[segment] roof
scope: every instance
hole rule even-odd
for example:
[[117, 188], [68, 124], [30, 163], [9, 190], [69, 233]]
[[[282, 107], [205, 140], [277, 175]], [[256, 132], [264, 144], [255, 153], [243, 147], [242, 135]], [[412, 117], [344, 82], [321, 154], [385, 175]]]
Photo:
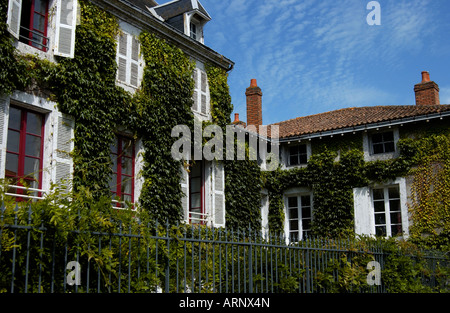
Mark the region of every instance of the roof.
[[379, 106], [346, 108], [328, 112], [307, 116], [297, 118], [272, 124], [273, 125], [279, 125], [279, 138], [295, 137], [299, 136], [348, 128], [383, 122], [398, 120], [415, 117], [445, 112], [450, 112], [450, 105], [432, 105], [428, 106], [408, 105], [397, 105], [393, 106]]
[[129, 0], [137, 6], [144, 10], [148, 8], [149, 8], [153, 7], [157, 5], [156, 1], [152, 0]]
[[211, 20], [211, 17], [205, 9], [198, 0], [176, 0], [163, 4], [153, 7], [157, 14], [161, 16], [165, 21], [173, 17], [189, 12], [197, 10], [206, 20]]

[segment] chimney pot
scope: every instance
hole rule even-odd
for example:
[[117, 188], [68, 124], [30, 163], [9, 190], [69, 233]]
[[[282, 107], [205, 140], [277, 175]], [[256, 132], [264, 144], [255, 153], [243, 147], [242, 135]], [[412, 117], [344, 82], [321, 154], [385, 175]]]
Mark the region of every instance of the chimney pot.
[[250, 88], [258, 87], [257, 86], [257, 80], [255, 79], [251, 79]]
[[239, 113], [235, 113], [235, 118], [234, 123], [239, 122]]
[[430, 77], [429, 72], [425, 71], [422, 71], [422, 83], [427, 82], [431, 81], [430, 80]]

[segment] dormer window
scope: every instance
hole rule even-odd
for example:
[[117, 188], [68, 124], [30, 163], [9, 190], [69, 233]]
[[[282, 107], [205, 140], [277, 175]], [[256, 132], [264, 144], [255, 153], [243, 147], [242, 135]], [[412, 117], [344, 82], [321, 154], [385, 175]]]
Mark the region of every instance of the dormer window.
[[190, 25], [190, 37], [194, 39], [195, 40], [197, 40], [197, 26], [196, 24], [191, 22]]

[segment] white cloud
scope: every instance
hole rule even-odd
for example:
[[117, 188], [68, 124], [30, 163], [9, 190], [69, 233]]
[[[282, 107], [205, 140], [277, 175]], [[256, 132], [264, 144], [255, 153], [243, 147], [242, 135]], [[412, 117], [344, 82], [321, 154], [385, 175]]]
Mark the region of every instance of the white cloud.
[[[366, 22], [366, 1], [301, 0], [238, 0], [226, 1], [204, 0], [206, 7], [210, 3], [225, 10], [212, 13], [213, 17], [221, 15], [217, 41], [226, 51], [218, 50], [237, 63], [230, 77], [230, 85], [236, 111], [241, 112], [241, 120], [245, 115], [245, 88], [249, 86], [250, 78], [256, 78], [263, 89], [263, 103], [266, 122], [273, 117], [273, 122], [302, 115], [309, 110], [317, 113], [336, 108], [367, 105], [384, 104], [390, 100], [393, 105], [398, 95], [383, 91], [381, 87], [370, 84], [370, 69], [388, 72], [402, 64], [405, 55], [422, 51], [425, 45], [424, 38], [434, 30], [433, 21], [433, 13], [429, 6], [431, 2], [427, 0], [412, 0], [380, 1], [382, 15], [381, 26], [369, 26]], [[441, 88], [441, 103], [450, 103], [450, 89]]]

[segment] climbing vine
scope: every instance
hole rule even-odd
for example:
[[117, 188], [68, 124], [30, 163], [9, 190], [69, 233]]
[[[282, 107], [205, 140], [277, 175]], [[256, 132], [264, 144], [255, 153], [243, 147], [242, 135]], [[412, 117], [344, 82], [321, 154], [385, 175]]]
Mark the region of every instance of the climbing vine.
[[140, 199], [141, 206], [150, 212], [153, 217], [163, 221], [168, 218], [172, 224], [182, 219], [182, 207], [181, 203], [182, 195], [180, 183], [182, 163], [173, 159], [171, 155], [171, 147], [176, 139], [171, 137], [171, 129], [177, 125], [187, 125], [193, 129], [192, 97], [194, 86], [192, 76], [194, 65], [180, 49], [170, 45], [163, 40], [147, 32], [143, 32], [139, 37], [145, 62], [144, 76], [141, 90], [137, 92], [135, 98], [137, 107], [136, 126], [142, 138], [144, 150], [144, 166], [142, 174], [145, 179]]

